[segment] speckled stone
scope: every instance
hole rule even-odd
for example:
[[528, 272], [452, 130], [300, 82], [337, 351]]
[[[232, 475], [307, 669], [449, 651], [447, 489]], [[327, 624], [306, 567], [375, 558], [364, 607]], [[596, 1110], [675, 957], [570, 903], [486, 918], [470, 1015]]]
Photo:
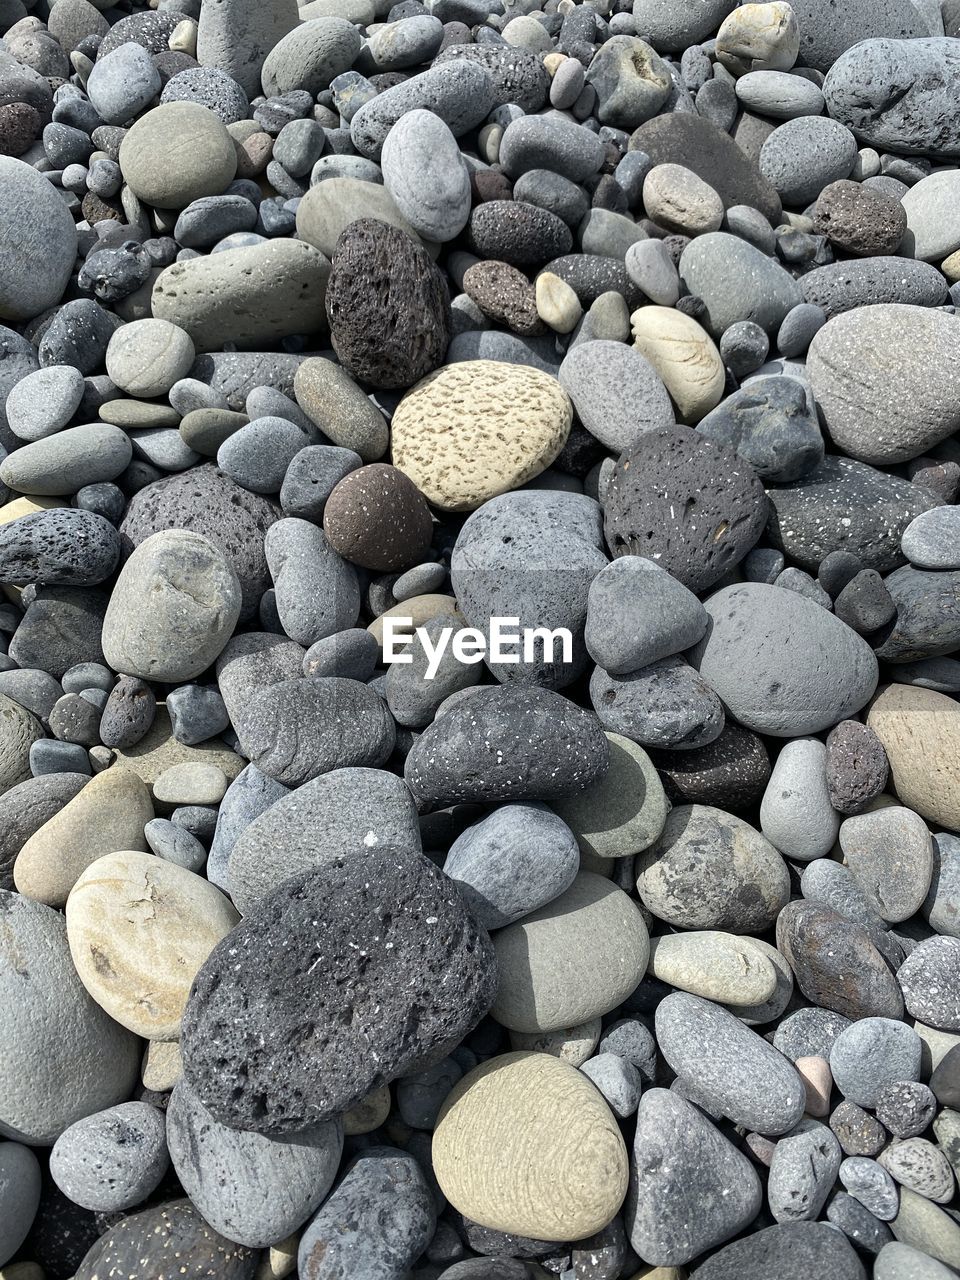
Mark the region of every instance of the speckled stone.
[[724, 1247], [699, 1268], [699, 1280], [768, 1280], [775, 1275], [780, 1280], [806, 1280], [812, 1276], [830, 1276], [831, 1280], [865, 1280], [866, 1273], [855, 1251], [842, 1232], [825, 1223], [795, 1222], [763, 1228]]
[[433, 531], [433, 523], [425, 497], [403, 472], [387, 464], [377, 463], [354, 470], [336, 484], [325, 502], [323, 517], [324, 532], [334, 551], [353, 563], [374, 571], [387, 572], [406, 568], [423, 559], [429, 549]]
[[918, 944], [897, 972], [907, 1010], [916, 1018], [927, 1024], [944, 1031], [960, 1031], [960, 939], [936, 936]]
[[178, 1277], [198, 1278], [215, 1274], [219, 1280], [253, 1280], [257, 1268], [259, 1253], [228, 1240], [207, 1224], [188, 1199], [167, 1202], [124, 1217], [93, 1245], [76, 1272], [75, 1280], [98, 1280], [112, 1272], [116, 1275], [135, 1274], [140, 1267], [157, 1280], [174, 1280]]
[[845, 719], [832, 729], [826, 740], [826, 781], [832, 806], [841, 813], [848, 815], [860, 812], [882, 793], [887, 783], [889, 768], [883, 745], [872, 729], [858, 721]]

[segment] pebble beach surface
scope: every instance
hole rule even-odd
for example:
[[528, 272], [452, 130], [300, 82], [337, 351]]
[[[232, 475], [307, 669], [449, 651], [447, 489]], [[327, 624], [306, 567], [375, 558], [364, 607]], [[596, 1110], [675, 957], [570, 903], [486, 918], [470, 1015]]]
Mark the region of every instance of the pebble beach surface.
[[0, 0], [0, 1280], [951, 1280], [960, 1264], [960, 2], [919, 0], [306, 0]]

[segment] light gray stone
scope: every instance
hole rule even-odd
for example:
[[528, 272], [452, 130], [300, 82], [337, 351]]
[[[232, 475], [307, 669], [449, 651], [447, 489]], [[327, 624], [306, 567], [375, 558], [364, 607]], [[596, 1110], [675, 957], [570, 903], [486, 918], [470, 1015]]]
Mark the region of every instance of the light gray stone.
[[688, 649], [702, 637], [708, 622], [708, 615], [695, 595], [669, 573], [651, 561], [638, 556], [621, 556], [595, 576], [588, 591], [585, 642], [592, 659], [606, 671], [616, 675], [627, 674]]
[[696, 237], [685, 249], [679, 262], [679, 275], [688, 292], [702, 298], [707, 307], [703, 323], [717, 339], [734, 323], [747, 320], [755, 323], [769, 335], [775, 335], [788, 312], [802, 301], [801, 287], [776, 260], [739, 237], [720, 231]]
[[30, 1148], [19, 1143], [1, 1142], [0, 1147], [0, 1232], [0, 1266], [4, 1265], [17, 1251], [29, 1232], [38, 1209], [41, 1195], [41, 1174], [39, 1162]]
[[307, 647], [320, 640], [356, 625], [360, 609], [360, 590], [355, 569], [331, 548], [322, 529], [306, 520], [286, 517], [272, 524], [264, 540], [264, 547], [276, 594], [276, 604], [281, 624], [290, 638]]
[[469, 217], [471, 204], [469, 175], [455, 137], [442, 119], [429, 110], [415, 109], [402, 116], [392, 127], [383, 145], [381, 163], [384, 184], [400, 212], [419, 235], [432, 242], [446, 242], [455, 238], [463, 229]]
[[23, 161], [6, 156], [0, 157], [0, 321], [20, 321], [30, 319], [59, 302], [74, 266], [77, 250], [77, 235], [73, 218], [67, 205], [48, 178]]
[[813, 738], [798, 738], [786, 744], [778, 757], [763, 797], [760, 811], [761, 829], [765, 837], [786, 856], [803, 861], [826, 857], [835, 842], [840, 826], [840, 816], [830, 803], [826, 774], [826, 748], [822, 742]]
[[630, 450], [645, 431], [675, 425], [675, 415], [668, 393], [655, 369], [639, 351], [621, 342], [594, 340], [578, 344], [563, 358], [557, 377], [571, 399], [582, 423], [593, 436], [608, 448], [618, 453]]
[[96, 61], [85, 85], [88, 97], [105, 124], [121, 125], [133, 119], [159, 95], [161, 88], [161, 77], [148, 50], [138, 43], [128, 42], [112, 50]]
[[118, 1212], [139, 1204], [153, 1192], [169, 1166], [163, 1112], [145, 1102], [135, 1101], [122, 1103], [76, 1121], [57, 1139], [50, 1156], [50, 1172], [54, 1181], [67, 1198], [86, 1209], [101, 1212]]
[[918, 1079], [921, 1067], [921, 1040], [911, 1027], [889, 1018], [867, 1017], [855, 1022], [840, 1033], [830, 1050], [829, 1061], [836, 1086], [848, 1100], [861, 1106], [874, 1108], [880, 1089], [887, 1083]]
[[817, 1220], [835, 1181], [842, 1159], [842, 1150], [835, 1136], [826, 1125], [810, 1120], [803, 1120], [796, 1128], [777, 1141], [771, 1161], [767, 1192], [771, 1212], [776, 1221], [782, 1223]]

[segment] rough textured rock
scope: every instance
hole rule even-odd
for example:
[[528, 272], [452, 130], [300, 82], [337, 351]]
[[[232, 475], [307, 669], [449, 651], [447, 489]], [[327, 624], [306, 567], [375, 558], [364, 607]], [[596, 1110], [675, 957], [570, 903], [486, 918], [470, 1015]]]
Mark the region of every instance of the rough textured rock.
[[185, 1076], [206, 1107], [223, 1123], [272, 1135], [300, 1132], [352, 1107], [371, 1092], [428, 1055], [444, 1056], [478, 1022], [494, 999], [496, 973], [492, 947], [467, 912], [455, 888], [421, 855], [380, 847], [361, 859], [341, 858], [287, 882], [254, 916], [244, 921], [212, 953], [198, 975], [184, 1017], [181, 1040]]
[[124, 1217], [94, 1244], [77, 1269], [75, 1280], [98, 1280], [112, 1271], [117, 1275], [135, 1274], [137, 1267], [158, 1278], [175, 1275], [199, 1277], [214, 1274], [221, 1280], [253, 1280], [258, 1264], [259, 1252], [231, 1242], [207, 1224], [188, 1199], [167, 1202]]
[[231, 76], [251, 99], [261, 92], [260, 74], [266, 54], [296, 26], [299, 18], [295, 0], [280, 0], [275, 4], [263, 6], [253, 0], [217, 0], [217, 3], [201, 5], [196, 54], [200, 66], [219, 68]]
[[960, 830], [960, 767], [958, 763], [958, 743], [960, 739], [960, 709], [955, 699], [930, 689], [909, 685], [891, 684], [883, 688], [871, 706], [867, 723], [880, 740], [887, 755], [893, 785], [901, 802], [931, 822], [954, 831]]

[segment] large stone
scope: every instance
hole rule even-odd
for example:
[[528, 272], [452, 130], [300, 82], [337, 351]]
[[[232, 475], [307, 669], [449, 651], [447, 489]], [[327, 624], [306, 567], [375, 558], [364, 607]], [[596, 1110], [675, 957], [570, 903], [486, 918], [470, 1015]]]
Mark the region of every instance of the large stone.
[[764, 1228], [730, 1244], [712, 1256], [699, 1270], [698, 1280], [771, 1280], [808, 1280], [813, 1276], [829, 1276], [831, 1280], [866, 1280], [866, 1273], [859, 1258], [843, 1232], [826, 1223], [799, 1222], [781, 1224]]
[[777, 261], [743, 239], [725, 232], [719, 231], [696, 237], [684, 250], [679, 263], [680, 277], [688, 292], [701, 298], [706, 306], [706, 326], [717, 341], [731, 324], [748, 320], [757, 324], [770, 335], [775, 335], [787, 313], [802, 300], [800, 286]]
[[274, 1136], [301, 1132], [351, 1108], [378, 1086], [448, 1054], [486, 1013], [496, 992], [495, 956], [485, 933], [474, 923], [455, 888], [434, 865], [417, 853], [380, 847], [361, 858], [341, 858], [289, 881], [215, 948], [198, 975], [184, 1017], [181, 1039], [185, 1076], [206, 1107], [222, 1123]]
[[103, 626], [104, 654], [111, 666], [119, 673], [173, 683], [193, 679], [211, 665], [232, 635], [241, 610], [241, 591], [238, 578], [226, 554], [203, 535], [187, 530], [173, 529], [152, 535], [138, 546], [122, 569], [113, 590]]
[[636, 445], [640, 436], [651, 430], [673, 425], [675, 417], [668, 393], [656, 370], [640, 352], [616, 341], [595, 340], [576, 344], [566, 355], [557, 374], [558, 380], [569, 396], [581, 422], [595, 439], [615, 452], [628, 451]]
[[226, 898], [201, 876], [151, 854], [131, 851], [109, 853], [91, 863], [74, 884], [66, 904], [68, 942], [77, 972], [92, 997], [116, 1022], [150, 1041], [176, 1039], [191, 983], [211, 950], [238, 923], [239, 915]]
[[0, 1012], [4, 1029], [4, 1053], [0, 1059], [0, 1135], [33, 1145], [49, 1146], [75, 1121], [127, 1099], [138, 1076], [140, 1041], [115, 1023], [89, 996], [77, 975], [69, 952], [64, 918], [52, 909], [13, 893], [0, 890]]
[[713, 623], [706, 636], [691, 652], [691, 660], [741, 725], [759, 732], [783, 738], [818, 733], [861, 710], [875, 690], [878, 677], [877, 661], [867, 642], [824, 608], [796, 592], [762, 583], [746, 583], [720, 589], [704, 603]]
[[16, 858], [25, 843], [47, 822], [75, 797], [90, 780], [89, 775], [76, 773], [54, 773], [26, 779], [9, 790], [0, 798], [0, 889], [14, 889], [13, 868]]
[[547, 1054], [519, 1052], [492, 1058], [466, 1075], [451, 1091], [440, 1114], [433, 1140], [433, 1166], [443, 1194], [466, 1217], [493, 1230], [540, 1239], [575, 1241], [605, 1227], [619, 1210], [627, 1188], [628, 1160], [623, 1138], [605, 1101], [589, 1080], [572, 1066]]
[[159, 1278], [215, 1275], [220, 1280], [254, 1280], [261, 1252], [231, 1242], [210, 1226], [188, 1199], [171, 1200], [123, 1217], [95, 1243], [80, 1264], [74, 1280], [101, 1280], [112, 1272], [117, 1276], [141, 1273]]
[[922, 14], [920, 5], [907, 0], [880, 0], [879, 4], [866, 0], [851, 0], [839, 10], [824, 0], [797, 0], [792, 4], [800, 30], [800, 63], [825, 73], [852, 46], [871, 38], [882, 37], [899, 40], [931, 34]]
[[902, 803], [932, 823], [960, 832], [960, 706], [955, 699], [933, 690], [917, 686], [890, 684], [883, 688], [871, 706], [867, 722], [880, 740], [887, 754], [893, 786]]
[[72, 215], [60, 194], [47, 178], [26, 162], [0, 155], [0, 242], [4, 247], [0, 255], [0, 320], [19, 321], [30, 319], [59, 302], [73, 269], [77, 250], [77, 236]]
[[519, 1032], [547, 1032], [584, 1022], [614, 1009], [637, 987], [646, 969], [649, 953], [649, 937], [640, 911], [624, 892], [602, 877], [582, 871], [567, 891], [548, 904], [497, 932], [494, 939], [500, 983], [492, 1014], [502, 1025]]
[[194, 257], [175, 263], [160, 272], [153, 285], [151, 304], [153, 316], [176, 323], [190, 335], [199, 351], [219, 351], [228, 343], [255, 349], [293, 334], [310, 334], [325, 327], [324, 306], [330, 261], [309, 243], [283, 237], [257, 245]]
[[960, 372], [951, 358], [960, 334], [960, 325], [954, 316], [928, 308], [886, 304], [861, 308], [835, 317], [819, 330], [810, 344], [807, 366], [812, 389], [834, 444], [862, 462], [887, 465], [908, 460], [927, 452], [960, 427]]
[[25, 896], [55, 907], [63, 907], [71, 889], [83, 871], [95, 860], [118, 849], [147, 850], [143, 828], [154, 816], [150, 795], [142, 780], [131, 770], [117, 767], [99, 773], [73, 798], [48, 819], [23, 845], [14, 865], [14, 880], [18, 891]]
[[482, 65], [475, 61], [453, 59], [385, 89], [363, 105], [351, 119], [350, 136], [356, 150], [369, 158], [377, 160], [390, 129], [402, 116], [415, 109], [430, 110], [447, 124], [454, 136], [459, 138], [481, 123], [493, 107], [497, 96], [492, 77]]
[[260, 72], [266, 56], [274, 46], [298, 24], [299, 17], [296, 0], [279, 0], [266, 6], [257, 0], [219, 0], [200, 6], [199, 28], [197, 33], [196, 56], [201, 67], [215, 67], [225, 72], [240, 85], [250, 99], [261, 92]]
[[[390, 131], [384, 144], [381, 160], [384, 184], [400, 211], [416, 232], [426, 240], [442, 243], [452, 240], [464, 229], [470, 214], [470, 179], [456, 140], [446, 124], [430, 111], [417, 109], [401, 117]], [[473, 46], [458, 46], [467, 50]]]
[[119, 163], [125, 180], [138, 199], [162, 209], [181, 209], [200, 197], [221, 194], [236, 174], [238, 152], [222, 121], [209, 109], [194, 102], [170, 102], [155, 108], [139, 118], [124, 136], [119, 149]]
[[725, 383], [724, 367], [718, 350], [706, 330], [695, 320], [685, 313], [666, 307], [647, 305], [632, 313], [631, 322], [635, 347], [653, 366], [673, 400], [679, 418], [685, 422], [695, 424], [718, 404], [722, 397]]
[[297, 24], [268, 51], [261, 68], [261, 81], [264, 93], [268, 98], [304, 90], [314, 96], [328, 89], [332, 79], [349, 70], [360, 51], [361, 37], [355, 26], [343, 17], [326, 16], [308, 19]]
[[734, 449], [764, 480], [785, 483], [798, 480], [815, 470], [824, 460], [824, 443], [820, 431], [815, 408], [803, 384], [797, 379], [787, 376], [757, 377], [728, 397], [698, 424], [698, 431], [718, 444]]

